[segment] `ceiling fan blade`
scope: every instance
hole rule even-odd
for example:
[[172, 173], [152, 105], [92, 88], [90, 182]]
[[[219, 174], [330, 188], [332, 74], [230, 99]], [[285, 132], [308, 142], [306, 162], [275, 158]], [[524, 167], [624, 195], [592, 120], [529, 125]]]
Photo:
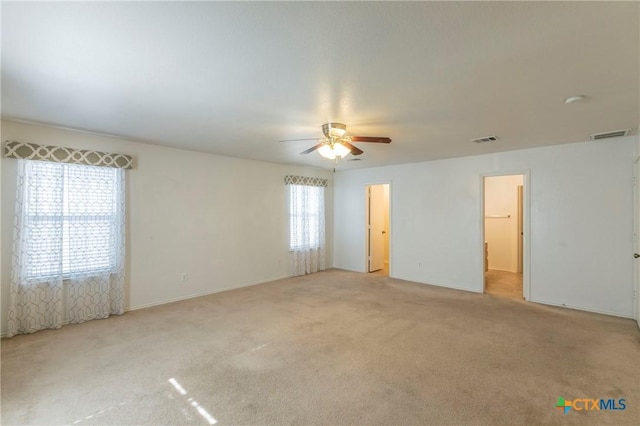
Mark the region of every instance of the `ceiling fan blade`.
[[312, 152], [316, 150], [321, 147], [325, 143], [320, 143], [300, 153], [303, 154], [307, 154]]
[[357, 156], [357, 155], [361, 155], [363, 152], [362, 150], [349, 143], [345, 141], [343, 141], [339, 143], [341, 143], [345, 146], [350, 149], [352, 155]]
[[389, 143], [393, 140], [387, 137], [376, 137], [356, 136], [352, 136], [350, 137], [352, 142], [363, 142], [384, 143]]
[[302, 139], [297, 139], [283, 140], [278, 141], [280, 142], [285, 142], [302, 141], [318, 140], [322, 140], [322, 138], [306, 138]]

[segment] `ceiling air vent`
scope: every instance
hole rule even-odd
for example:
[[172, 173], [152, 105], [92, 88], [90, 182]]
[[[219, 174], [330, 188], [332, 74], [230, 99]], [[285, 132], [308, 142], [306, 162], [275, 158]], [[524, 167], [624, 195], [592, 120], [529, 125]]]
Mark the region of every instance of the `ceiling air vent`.
[[471, 139], [471, 142], [478, 143], [492, 142], [493, 141], [499, 140], [499, 138], [495, 136], [486, 136], [488, 137], [484, 137], [473, 139]]
[[630, 129], [622, 129], [624, 130], [619, 130], [602, 133], [596, 134], [591, 135], [590, 138], [592, 140], [596, 140], [609, 138], [626, 136], [630, 133]]

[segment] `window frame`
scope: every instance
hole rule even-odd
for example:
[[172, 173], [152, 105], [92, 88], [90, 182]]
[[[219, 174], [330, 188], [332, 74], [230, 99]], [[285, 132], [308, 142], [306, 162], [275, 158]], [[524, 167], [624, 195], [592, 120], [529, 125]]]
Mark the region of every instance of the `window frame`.
[[[119, 264], [114, 246], [113, 236], [117, 231], [114, 224], [120, 214], [117, 205], [121, 196], [117, 173], [119, 169], [114, 168], [80, 164], [64, 163], [56, 163], [60, 164], [62, 175], [62, 215], [49, 212], [40, 214], [29, 210], [29, 203], [25, 203], [24, 219], [30, 224], [48, 220], [52, 217], [59, 217], [62, 226], [60, 247], [62, 251], [61, 256], [61, 274], [57, 273], [45, 272], [38, 273], [38, 267], [25, 267], [25, 280], [31, 282], [37, 282], [61, 275], [63, 280], [69, 280], [76, 276], [87, 276], [117, 272]], [[69, 170], [73, 167], [87, 167], [104, 169], [114, 173], [110, 177], [114, 184], [111, 201], [113, 205], [109, 213], [82, 214], [69, 212]], [[95, 223], [96, 220], [109, 226], [110, 237], [107, 244], [101, 246], [99, 252], [109, 253], [105, 256], [100, 257], [107, 260], [96, 267], [88, 266], [72, 269], [69, 228], [69, 222], [82, 222], [86, 224]], [[39, 161], [35, 161], [33, 167], [38, 167]], [[37, 173], [44, 173], [41, 168]], [[28, 179], [35, 178], [29, 175]], [[91, 220], [86, 220], [87, 216]]]
[[[320, 194], [315, 194], [315, 196], [324, 197], [325, 195], [324, 187], [318, 186], [289, 184], [289, 195], [289, 243], [288, 241], [289, 251], [293, 251], [307, 249], [317, 249], [321, 247], [320, 228], [321, 220], [320, 203], [317, 203], [315, 212], [304, 212], [298, 213], [294, 212], [293, 207], [294, 198], [292, 193], [294, 190], [307, 191], [316, 191]], [[296, 233], [301, 229], [302, 225], [298, 223], [305, 218], [313, 218], [309, 222], [313, 221], [314, 225], [318, 230], [313, 233], [314, 241], [308, 245], [301, 242], [297, 242], [299, 238], [294, 239], [294, 227], [297, 223], [296, 229]]]

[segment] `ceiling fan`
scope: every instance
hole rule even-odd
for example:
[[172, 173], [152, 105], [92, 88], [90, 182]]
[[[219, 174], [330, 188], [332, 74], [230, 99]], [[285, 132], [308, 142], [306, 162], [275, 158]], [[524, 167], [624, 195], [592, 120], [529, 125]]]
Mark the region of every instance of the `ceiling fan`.
[[318, 144], [300, 153], [307, 154], [312, 152], [318, 150], [319, 154], [326, 158], [338, 160], [349, 154], [356, 156], [362, 154], [362, 150], [351, 144], [351, 142], [390, 143], [391, 139], [387, 137], [346, 136], [346, 125], [342, 123], [337, 123], [334, 122], [322, 124], [322, 128], [324, 138], [316, 138], [300, 139], [284, 140], [279, 142], [314, 140], [321, 141]]

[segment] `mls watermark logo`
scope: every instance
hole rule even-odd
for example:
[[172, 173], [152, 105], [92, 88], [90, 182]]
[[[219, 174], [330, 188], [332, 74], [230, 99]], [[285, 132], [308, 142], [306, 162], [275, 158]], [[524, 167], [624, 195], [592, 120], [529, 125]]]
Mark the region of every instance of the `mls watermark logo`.
[[626, 409], [626, 399], [595, 399], [585, 398], [569, 400], [566, 400], [562, 397], [558, 397], [555, 407], [560, 410], [565, 414], [569, 413], [572, 409], [576, 411], [622, 411]]

